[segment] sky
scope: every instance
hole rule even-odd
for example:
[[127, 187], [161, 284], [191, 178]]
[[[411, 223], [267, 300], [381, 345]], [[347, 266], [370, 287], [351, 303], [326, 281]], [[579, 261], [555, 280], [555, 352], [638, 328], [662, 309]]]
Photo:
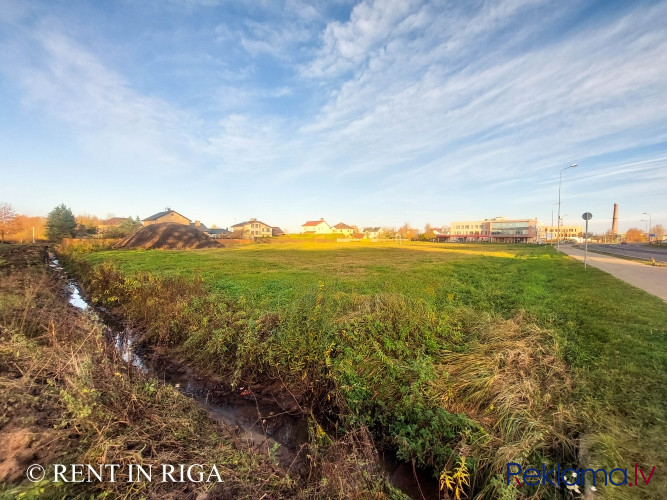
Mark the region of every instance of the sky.
[[60, 1], [0, 0], [0, 202], [10, 203], [18, 214], [44, 215], [63, 202], [76, 214], [147, 217], [169, 207], [193, 220], [224, 228], [253, 217], [296, 233], [303, 222], [320, 218], [359, 226], [446, 225], [456, 221], [496, 217], [535, 218], [548, 225], [557, 219], [559, 184], [563, 224], [582, 224], [581, 213], [591, 212], [590, 230], [601, 233], [610, 228], [614, 202], [619, 204], [620, 230], [646, 226], [644, 219], [667, 226], [667, 1], [455, 0], [172, 0]]

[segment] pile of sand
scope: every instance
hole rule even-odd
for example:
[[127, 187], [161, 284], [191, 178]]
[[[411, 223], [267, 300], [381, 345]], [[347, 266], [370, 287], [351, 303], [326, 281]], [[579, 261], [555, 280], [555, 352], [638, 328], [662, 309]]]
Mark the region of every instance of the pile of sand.
[[135, 249], [139, 248], [148, 249], [193, 249], [223, 247], [223, 246], [197, 229], [186, 225], [174, 223], [160, 223], [146, 226], [134, 233], [120, 240], [114, 247], [120, 249]]

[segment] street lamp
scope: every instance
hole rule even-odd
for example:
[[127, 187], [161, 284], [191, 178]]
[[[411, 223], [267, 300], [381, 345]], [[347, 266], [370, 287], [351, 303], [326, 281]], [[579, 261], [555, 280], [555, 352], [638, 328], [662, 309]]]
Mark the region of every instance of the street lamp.
[[650, 240], [649, 227], [649, 220], [643, 219], [639, 220], [642, 222], [645, 222], [646, 232], [647, 236], [647, 240], [651, 241]]
[[553, 225], [554, 219], [553, 206], [558, 205], [558, 202], [557, 202], [552, 205], [551, 214], [551, 225], [549, 233], [550, 237], [549, 238], [549, 243], [552, 243], [553, 237]]
[[561, 222], [561, 218], [560, 214], [561, 208], [561, 192], [562, 176], [562, 172], [570, 168], [578, 167], [576, 163], [564, 168], [560, 171], [559, 178], [558, 206], [558, 218], [557, 223], [558, 221], [557, 242], [557, 249], [559, 250], [561, 236], [560, 232]]
[[649, 215], [649, 219], [648, 236], [648, 241], [650, 244], [651, 240], [651, 233], [650, 233], [652, 225], [651, 222], [651, 214], [649, 213], [644, 212], [643, 214], [645, 215]]

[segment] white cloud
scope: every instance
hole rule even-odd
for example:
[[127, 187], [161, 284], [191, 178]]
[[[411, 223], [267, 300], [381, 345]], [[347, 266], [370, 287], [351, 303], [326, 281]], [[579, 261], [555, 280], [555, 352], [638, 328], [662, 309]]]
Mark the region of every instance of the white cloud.
[[182, 123], [189, 121], [186, 116], [159, 99], [143, 96], [134, 91], [120, 75], [106, 67], [100, 60], [74, 41], [52, 27], [42, 24], [29, 38], [8, 41], [2, 47], [13, 55], [4, 59], [2, 70], [17, 79], [24, 90], [25, 104], [36, 112], [46, 111], [76, 129], [81, 144], [107, 159], [114, 158], [122, 165], [124, 160], [143, 164], [145, 168], [174, 169], [187, 167], [184, 157], [193, 138], [183, 132]]
[[[372, 11], [371, 6], [381, 10], [384, 6], [370, 2], [356, 8], [348, 24], [333, 23], [327, 28], [322, 52], [311, 66], [311, 75], [319, 75], [317, 68], [333, 68], [358, 62], [349, 79], [341, 82], [315, 120], [301, 127], [302, 133], [323, 136], [331, 143], [344, 143], [355, 158], [346, 168], [349, 173], [371, 170], [390, 170], [399, 165], [407, 177], [415, 167], [431, 164], [434, 171], [444, 169], [443, 177], [479, 175], [487, 179], [507, 176], [507, 166], [520, 161], [534, 168], [547, 168], [560, 155], [591, 156], [621, 146], [626, 149], [650, 143], [666, 131], [667, 102], [661, 97], [667, 92], [667, 76], [661, 68], [667, 67], [667, 37], [657, 20], [665, 15], [665, 6], [634, 12], [612, 24], [603, 25], [527, 51], [509, 53], [501, 47], [487, 46], [488, 54], [469, 59], [466, 67], [452, 73], [450, 66], [467, 57], [471, 40], [483, 30], [488, 39], [490, 29], [514, 29], [519, 40], [535, 30], [534, 26], [512, 25], [524, 4], [510, 1], [482, 11], [463, 26], [475, 26], [430, 45], [444, 29], [441, 22], [430, 23], [425, 31], [406, 33], [406, 39], [395, 37], [394, 27], [402, 24], [401, 18]], [[342, 49], [356, 44], [363, 49]], [[378, 43], [393, 35], [389, 44]], [[643, 134], [646, 128], [653, 128], [652, 134]], [[419, 62], [412, 61], [415, 52]]]

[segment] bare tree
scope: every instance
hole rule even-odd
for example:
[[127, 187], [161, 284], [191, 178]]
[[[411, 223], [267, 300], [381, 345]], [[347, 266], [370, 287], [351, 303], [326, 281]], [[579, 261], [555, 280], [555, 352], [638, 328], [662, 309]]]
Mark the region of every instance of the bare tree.
[[0, 205], [0, 232], [1, 242], [4, 243], [5, 241], [5, 234], [9, 235], [14, 233], [18, 231], [19, 227], [16, 213], [15, 213], [13, 208], [10, 204], [2, 202]]

